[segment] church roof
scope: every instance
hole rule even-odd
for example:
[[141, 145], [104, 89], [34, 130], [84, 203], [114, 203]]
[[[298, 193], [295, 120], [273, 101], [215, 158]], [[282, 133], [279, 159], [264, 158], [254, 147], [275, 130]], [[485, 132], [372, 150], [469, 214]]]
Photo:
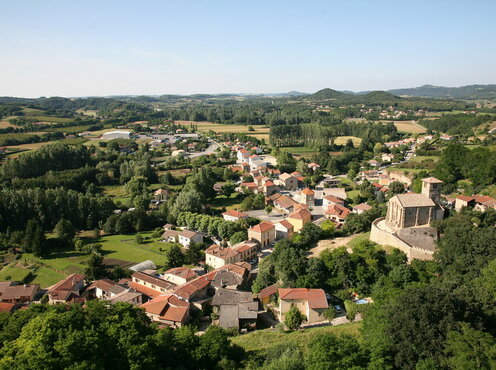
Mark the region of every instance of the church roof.
[[430, 177], [422, 179], [423, 182], [430, 183], [442, 183], [444, 182], [440, 180], [433, 177]]
[[397, 194], [395, 196], [403, 207], [407, 208], [410, 207], [434, 207], [435, 205], [434, 201], [430, 198], [422, 194]]

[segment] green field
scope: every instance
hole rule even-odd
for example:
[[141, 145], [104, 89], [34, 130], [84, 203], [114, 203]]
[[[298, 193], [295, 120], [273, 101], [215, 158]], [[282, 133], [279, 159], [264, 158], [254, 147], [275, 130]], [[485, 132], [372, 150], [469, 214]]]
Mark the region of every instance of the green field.
[[271, 329], [259, 330], [243, 335], [238, 336], [231, 338], [232, 342], [242, 347], [247, 351], [260, 351], [269, 349], [281, 345], [286, 345], [290, 343], [298, 345], [304, 353], [308, 345], [312, 338], [321, 333], [332, 333], [337, 335], [348, 334], [360, 339], [360, 333], [361, 323], [357, 322], [336, 326], [328, 326], [302, 329], [291, 332], [282, 332], [277, 329]]
[[421, 162], [425, 160], [431, 160], [435, 162], [439, 161], [440, 157], [438, 156], [413, 156], [410, 161], [413, 162]]
[[234, 193], [229, 196], [229, 198], [224, 195], [219, 195], [214, 198], [211, 202], [211, 206], [219, 208], [224, 207], [228, 210], [232, 209], [236, 210], [240, 208], [243, 197], [238, 193]]
[[[45, 258], [41, 259], [29, 253], [24, 253], [20, 259], [7, 265], [0, 270], [0, 281], [5, 280], [12, 280], [21, 281], [27, 276], [29, 272], [33, 272], [34, 278], [33, 283], [39, 284], [43, 287], [47, 287], [54, 284], [65, 276], [78, 272], [83, 272], [87, 260], [89, 255], [73, 250], [63, 249], [54, 252]], [[157, 265], [164, 265], [167, 261], [165, 254], [165, 250], [171, 246], [171, 243], [162, 243], [156, 238], [151, 238], [151, 232], [143, 232], [142, 234], [145, 240], [143, 244], [137, 245], [134, 241], [134, 235], [115, 235], [105, 236], [89, 241], [95, 243], [97, 242], [102, 244], [102, 253], [104, 257], [118, 259], [126, 261], [138, 263], [147, 260], [151, 260]]]
[[369, 240], [370, 236], [370, 232], [368, 232], [364, 233], [356, 234], [356, 235], [347, 245], [351, 248], [355, 247], [357, 245], [361, 242], [365, 240]]
[[302, 146], [303, 147], [280, 147], [278, 148], [282, 151], [288, 152], [295, 156], [300, 156], [305, 158], [309, 158], [318, 153], [318, 151], [314, 148], [310, 148]]

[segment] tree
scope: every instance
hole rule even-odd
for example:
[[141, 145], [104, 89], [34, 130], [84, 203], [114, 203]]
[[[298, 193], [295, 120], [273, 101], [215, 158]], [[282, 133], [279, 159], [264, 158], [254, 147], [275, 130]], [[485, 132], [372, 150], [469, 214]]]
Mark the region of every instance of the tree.
[[491, 334], [474, 329], [467, 324], [463, 323], [460, 331], [452, 331], [448, 333], [445, 349], [445, 352], [448, 356], [447, 361], [451, 369], [461, 370], [468, 369], [488, 369], [493, 368], [496, 363], [496, 340]]
[[352, 369], [365, 368], [368, 364], [368, 360], [364, 350], [354, 337], [348, 335], [343, 335], [338, 337], [331, 333], [323, 333], [315, 336], [308, 345], [308, 352], [305, 359], [306, 369], [316, 370], [325, 369]]
[[73, 240], [75, 236], [76, 232], [76, 231], [72, 223], [68, 220], [62, 218], [56, 225], [54, 229], [54, 232], [57, 238], [67, 243]]
[[267, 205], [265, 208], [265, 210], [268, 216], [269, 214], [270, 216], [271, 211], [272, 213], [273, 207], [271, 205]]
[[286, 326], [289, 330], [294, 330], [298, 329], [306, 318], [295, 305], [292, 305], [290, 309], [285, 315], [284, 322]]
[[232, 234], [229, 240], [231, 245], [235, 245], [244, 241], [247, 240], [247, 231], [245, 230], [241, 230], [243, 231], [234, 232], [236, 233]]
[[46, 246], [47, 248], [45, 234], [41, 227], [38, 225], [35, 230], [31, 243], [31, 249], [33, 253], [36, 257], [43, 257], [47, 253]]
[[143, 242], [143, 238], [141, 234], [140, 233], [136, 233], [138, 234], [135, 234], [135, 243], [138, 244], [142, 244]]
[[166, 251], [167, 263], [168, 268], [179, 267], [183, 265], [185, 260], [184, 254], [183, 254], [181, 249], [178, 245], [174, 244]]
[[323, 316], [330, 322], [336, 317], [337, 313], [335, 308], [331, 306], [332, 307], [329, 307], [323, 312]]
[[277, 163], [278, 167], [281, 172], [282, 173], [286, 172], [289, 173], [294, 172], [296, 168], [296, 161], [293, 156], [289, 153], [285, 151], [281, 151], [279, 155], [277, 157]]
[[108, 273], [107, 267], [103, 263], [103, 256], [98, 254], [92, 253], [90, 257], [86, 262], [86, 267], [84, 271], [85, 277], [89, 280], [97, 280], [106, 277]]
[[146, 177], [142, 176], [134, 176], [126, 183], [125, 188], [127, 193], [133, 197], [147, 192], [148, 181]]
[[397, 194], [400, 194], [405, 193], [405, 188], [403, 183], [399, 181], [393, 181], [389, 186], [388, 195], [391, 197]]
[[231, 195], [234, 191], [236, 187], [236, 185], [231, 181], [227, 181], [226, 183], [221, 186], [221, 187], [222, 195], [223, 193], [226, 197], [230, 197]]
[[203, 243], [201, 243], [191, 242], [187, 249], [185, 253], [185, 262], [189, 264], [196, 265], [204, 258], [204, 251], [205, 247]]

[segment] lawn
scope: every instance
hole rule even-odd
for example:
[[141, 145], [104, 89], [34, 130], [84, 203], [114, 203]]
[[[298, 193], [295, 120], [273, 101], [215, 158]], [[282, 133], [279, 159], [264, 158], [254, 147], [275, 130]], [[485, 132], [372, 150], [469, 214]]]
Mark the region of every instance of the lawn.
[[361, 322], [352, 323], [336, 326], [328, 326], [303, 329], [291, 332], [282, 332], [277, 329], [271, 329], [259, 330], [243, 335], [230, 338], [232, 342], [242, 347], [247, 351], [260, 351], [269, 349], [281, 345], [286, 345], [289, 343], [296, 344], [305, 352], [309, 343], [317, 334], [324, 333], [332, 333], [337, 335], [348, 334], [360, 339], [360, 334]]
[[224, 195], [219, 195], [214, 198], [211, 203], [212, 206], [215, 207], [219, 208], [224, 207], [228, 210], [232, 209], [236, 209], [236, 210], [240, 208], [243, 198], [241, 194], [237, 193], [234, 193], [229, 196], [229, 198]]
[[[5, 280], [10, 276], [10, 280], [22, 281], [30, 271], [34, 274], [34, 280], [31, 282], [39, 284], [44, 288], [54, 284], [59, 281], [64, 277], [73, 273], [82, 273], [85, 267], [85, 263], [88, 259], [89, 255], [74, 250], [66, 249], [62, 249], [54, 252], [45, 258], [41, 259], [29, 253], [22, 254], [21, 259], [6, 266], [0, 270], [0, 281]], [[143, 244], [137, 245], [134, 240], [134, 235], [114, 235], [104, 236], [97, 239], [87, 240], [89, 243], [102, 243], [102, 254], [107, 258], [112, 258], [137, 263], [147, 260], [151, 260], [157, 265], [164, 265], [167, 261], [164, 251], [171, 247], [172, 243], [162, 243], [156, 238], [151, 238], [152, 232], [143, 232], [142, 235], [145, 240]]]
[[357, 137], [351, 136], [339, 136], [335, 138], [334, 143], [337, 145], [345, 145], [349, 139], [351, 139], [355, 147], [358, 147], [360, 144], [362, 140], [362, 139]]
[[353, 239], [349, 241], [347, 245], [351, 248], [355, 247], [357, 245], [361, 242], [365, 240], [369, 240], [370, 236], [370, 232], [368, 232], [364, 233], [356, 234], [356, 235]]

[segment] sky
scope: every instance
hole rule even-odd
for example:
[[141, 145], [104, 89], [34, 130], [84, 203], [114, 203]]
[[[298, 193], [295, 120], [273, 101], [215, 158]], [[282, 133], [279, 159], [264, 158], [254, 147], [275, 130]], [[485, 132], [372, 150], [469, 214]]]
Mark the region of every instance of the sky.
[[81, 1], [17, 0], [3, 2], [1, 9], [0, 36], [0, 96], [38, 97], [43, 96], [69, 96], [145, 95], [209, 93], [272, 93], [293, 91], [314, 92], [323, 88], [358, 91], [413, 87], [427, 84], [447, 86], [496, 83], [496, 28], [494, 24], [496, 1], [412, 0], [270, 1], [211, 0], [207, 1], [87, 0]]

